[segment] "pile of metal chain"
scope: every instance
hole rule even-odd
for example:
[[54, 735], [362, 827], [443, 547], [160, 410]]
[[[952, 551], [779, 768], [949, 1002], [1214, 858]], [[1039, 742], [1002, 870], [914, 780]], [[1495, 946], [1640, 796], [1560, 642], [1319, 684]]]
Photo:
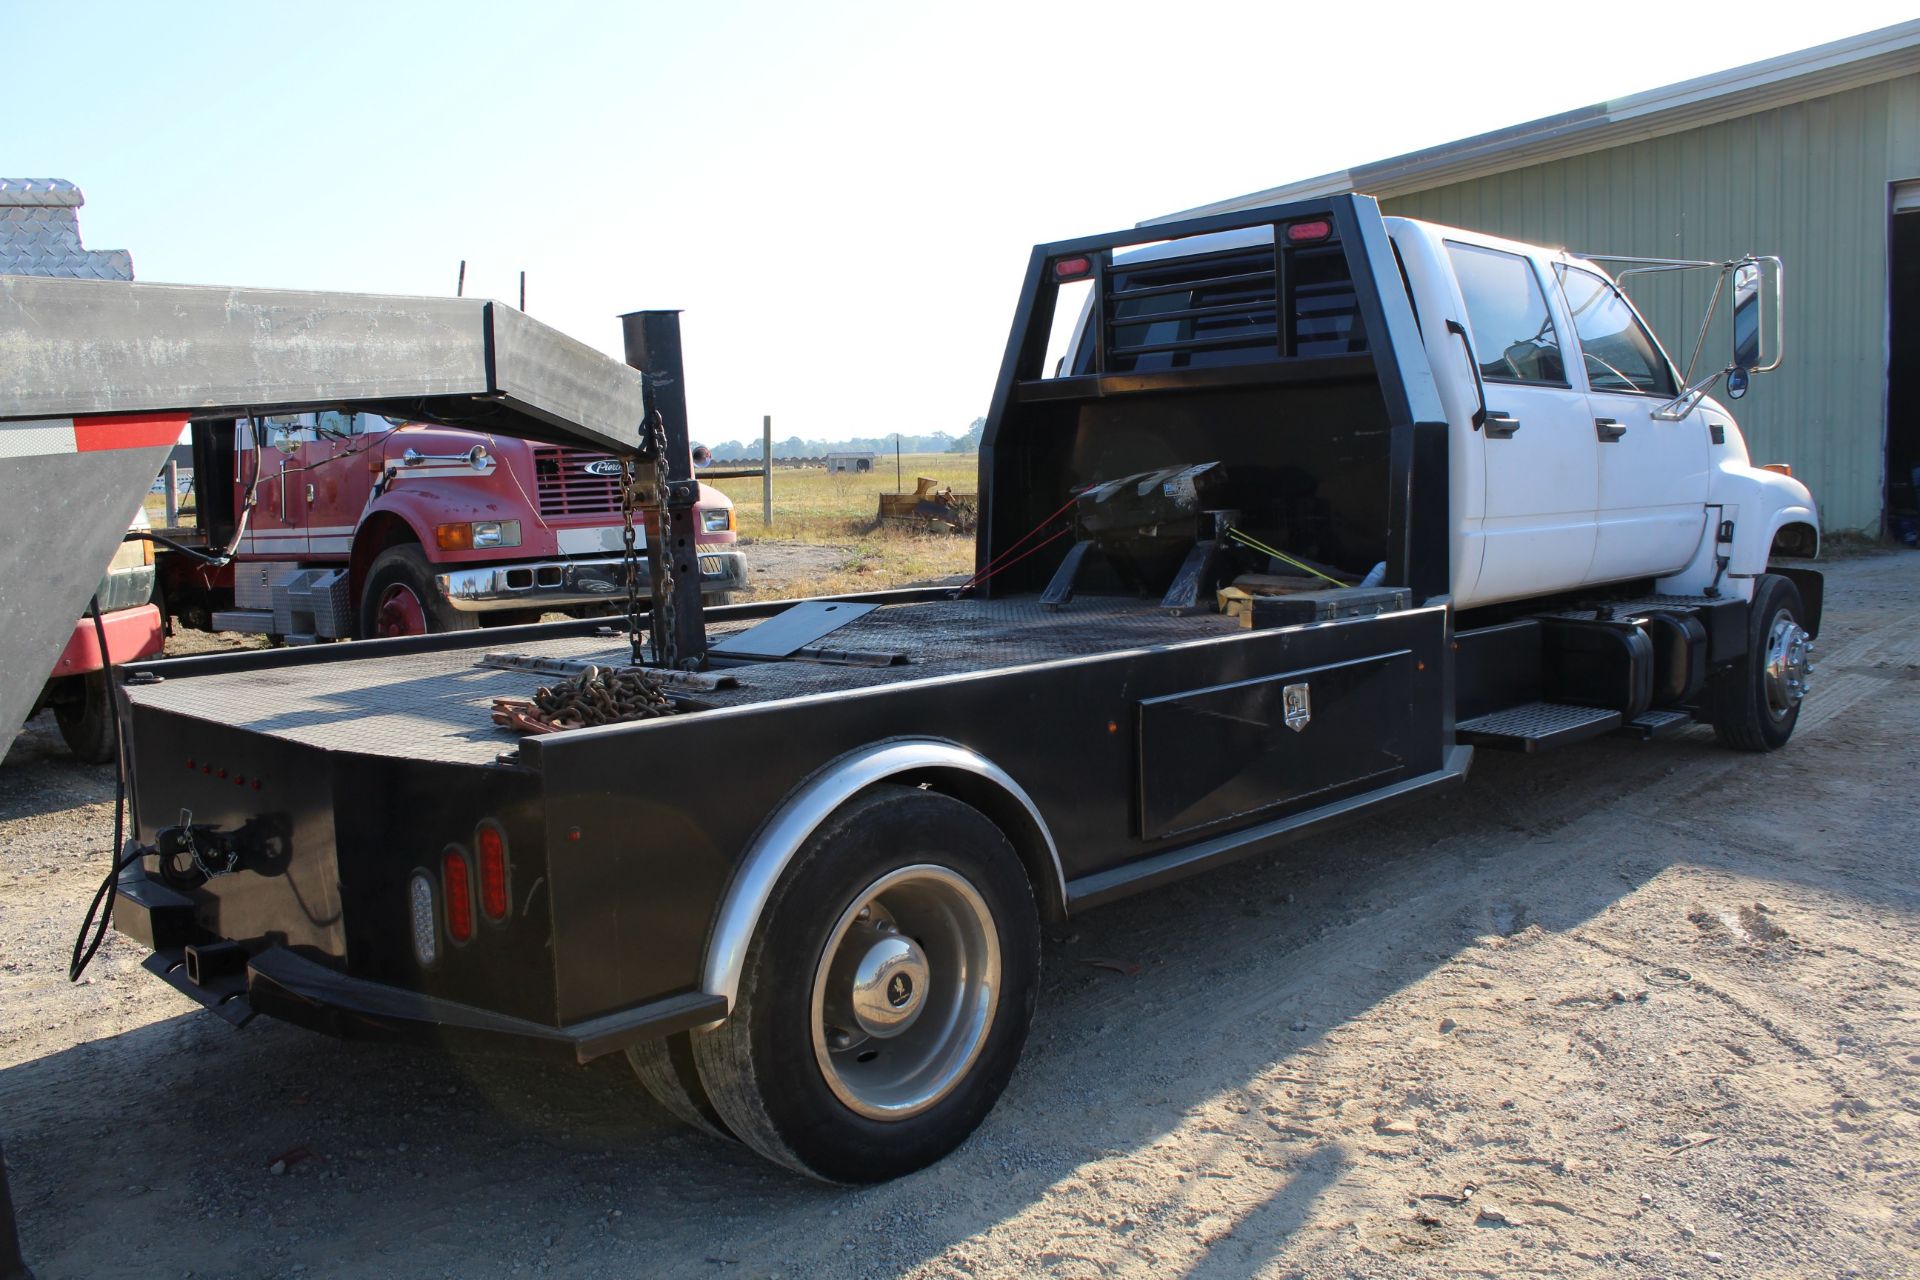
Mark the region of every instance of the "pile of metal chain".
[[658, 677], [643, 669], [590, 666], [579, 675], [538, 689], [532, 699], [496, 698], [492, 705], [493, 722], [520, 732], [540, 733], [649, 719], [678, 713], [679, 707], [667, 696]]

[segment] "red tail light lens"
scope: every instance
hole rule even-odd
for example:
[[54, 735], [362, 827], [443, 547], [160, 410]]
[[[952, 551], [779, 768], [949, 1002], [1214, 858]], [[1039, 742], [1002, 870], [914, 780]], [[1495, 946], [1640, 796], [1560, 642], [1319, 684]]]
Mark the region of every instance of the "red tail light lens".
[[465, 943], [471, 940], [474, 930], [473, 899], [470, 870], [465, 853], [457, 846], [448, 846], [443, 857], [443, 890], [446, 925], [449, 937], [456, 943]]
[[1055, 280], [1062, 281], [1084, 278], [1092, 273], [1092, 261], [1086, 257], [1073, 257], [1056, 261], [1053, 268]]
[[1318, 242], [1329, 238], [1332, 230], [1330, 221], [1322, 219], [1291, 224], [1287, 229], [1286, 236], [1287, 241], [1294, 244]]
[[475, 840], [478, 868], [480, 909], [485, 919], [496, 924], [505, 921], [510, 913], [510, 901], [507, 856], [507, 841], [501, 828], [492, 822], [483, 822], [476, 829]]

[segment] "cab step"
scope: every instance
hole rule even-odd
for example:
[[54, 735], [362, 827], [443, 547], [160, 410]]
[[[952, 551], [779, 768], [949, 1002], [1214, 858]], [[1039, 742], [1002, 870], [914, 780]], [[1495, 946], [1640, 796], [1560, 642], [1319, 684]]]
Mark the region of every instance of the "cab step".
[[1645, 712], [1624, 724], [1614, 732], [1614, 736], [1632, 738], [1643, 741], [1667, 736], [1680, 731], [1696, 723], [1692, 715], [1685, 711], [1670, 709], [1654, 709]]
[[1620, 728], [1624, 719], [1619, 711], [1534, 701], [1476, 717], [1456, 724], [1456, 741], [1462, 744], [1533, 753], [1593, 738]]

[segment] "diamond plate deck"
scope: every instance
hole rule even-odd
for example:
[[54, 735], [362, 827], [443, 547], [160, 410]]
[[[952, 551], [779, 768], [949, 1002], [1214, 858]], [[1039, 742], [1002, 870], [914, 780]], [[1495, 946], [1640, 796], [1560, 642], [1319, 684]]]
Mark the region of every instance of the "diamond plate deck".
[[[467, 649], [402, 657], [350, 658], [308, 667], [225, 673], [127, 688], [134, 703], [329, 749], [431, 761], [482, 764], [514, 745], [519, 736], [490, 723], [490, 700], [502, 696], [527, 696], [544, 680], [530, 674], [474, 666], [482, 650]], [[1152, 603], [1083, 598], [1062, 612], [1044, 611], [1035, 600], [938, 602], [884, 606], [833, 633], [835, 648], [905, 653], [907, 664], [881, 668], [778, 662], [728, 666], [739, 687], [699, 694], [701, 700], [722, 708], [1245, 633], [1234, 619], [1213, 615], [1170, 618]], [[624, 638], [610, 636], [515, 642], [501, 647], [516, 653], [592, 660], [618, 666], [628, 658]], [[716, 638], [754, 624], [743, 622], [712, 626]]]
[[1534, 702], [1458, 722], [1455, 739], [1462, 743], [1510, 750], [1537, 751], [1568, 744], [1618, 728], [1623, 720], [1619, 711], [1538, 702]]

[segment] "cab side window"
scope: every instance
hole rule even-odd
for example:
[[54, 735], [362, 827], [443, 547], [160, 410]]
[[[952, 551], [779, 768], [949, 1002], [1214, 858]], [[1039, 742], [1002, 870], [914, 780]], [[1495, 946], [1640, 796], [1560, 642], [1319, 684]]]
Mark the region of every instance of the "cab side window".
[[1558, 268], [1559, 279], [1576, 330], [1590, 387], [1597, 392], [1642, 393], [1670, 397], [1676, 394], [1671, 368], [1634, 312], [1610, 283], [1591, 272], [1563, 265]]
[[1568, 387], [1559, 338], [1533, 265], [1525, 257], [1497, 250], [1449, 242], [1447, 247], [1464, 298], [1477, 361], [1485, 381]]

